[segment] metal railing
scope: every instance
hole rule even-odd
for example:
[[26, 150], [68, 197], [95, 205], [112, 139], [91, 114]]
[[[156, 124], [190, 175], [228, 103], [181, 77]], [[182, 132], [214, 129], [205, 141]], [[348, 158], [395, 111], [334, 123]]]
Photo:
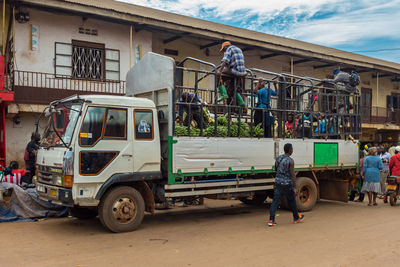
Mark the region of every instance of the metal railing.
[[[174, 104], [173, 117], [179, 119], [179, 123], [183, 125], [188, 129], [176, 128], [176, 120], [174, 126], [177, 134], [195, 136], [249, 137], [241, 134], [260, 137], [261, 133], [256, 126], [262, 129], [264, 137], [283, 137], [294, 136], [298, 138], [339, 138], [351, 135], [357, 139], [361, 132], [360, 95], [356, 92], [350, 92], [342, 85], [338, 85], [314, 78], [296, 76], [284, 73], [280, 74], [258, 69], [247, 69], [247, 76], [243, 77], [219, 78], [216, 71], [218, 67], [211, 63], [192, 58], [187, 58], [176, 66], [176, 70], [181, 72], [187, 79], [181, 84], [175, 83], [175, 89], [173, 93]], [[280, 93], [275, 97], [270, 97], [270, 103], [256, 104], [255, 82], [261, 77], [265, 88], [273, 88]], [[208, 66], [209, 70], [203, 69], [189, 68], [184, 66], [184, 61], [193, 61]], [[207, 107], [208, 111], [203, 109], [203, 103], [196, 97], [200, 96], [208, 103]], [[294, 124], [294, 130], [287, 130], [286, 122], [289, 123], [289, 117], [291, 117], [290, 123]], [[219, 85], [225, 84], [225, 96], [221, 99], [222, 94]], [[212, 120], [205, 118], [204, 112], [210, 112], [213, 116]], [[192, 120], [198, 129], [192, 130]], [[242, 133], [242, 125], [247, 131]], [[219, 121], [220, 116], [227, 118]], [[218, 127], [226, 125], [227, 129]]]
[[15, 70], [13, 77], [13, 86], [33, 87], [42, 88], [47, 88], [65, 90], [71, 90], [80, 91], [101, 93], [120, 94], [125, 94], [125, 81], [98, 81], [75, 79], [68, 75], [56, 75], [51, 73], [47, 73]]
[[363, 123], [380, 124], [384, 124], [389, 123], [393, 124], [400, 125], [400, 109], [396, 109], [380, 107], [370, 106], [362, 106], [361, 109], [362, 121]]

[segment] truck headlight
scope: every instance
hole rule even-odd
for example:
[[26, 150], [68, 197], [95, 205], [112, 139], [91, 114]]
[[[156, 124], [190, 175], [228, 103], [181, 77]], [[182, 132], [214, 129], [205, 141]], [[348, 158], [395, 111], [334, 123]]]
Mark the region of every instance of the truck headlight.
[[72, 151], [68, 151], [64, 154], [63, 161], [63, 180], [62, 178], [63, 184], [61, 184], [65, 187], [72, 187], [73, 183], [73, 177], [74, 173], [73, 164], [74, 164], [73, 159], [73, 153]]
[[54, 181], [55, 185], [59, 186], [63, 186], [63, 180], [61, 175], [55, 175], [54, 177]]

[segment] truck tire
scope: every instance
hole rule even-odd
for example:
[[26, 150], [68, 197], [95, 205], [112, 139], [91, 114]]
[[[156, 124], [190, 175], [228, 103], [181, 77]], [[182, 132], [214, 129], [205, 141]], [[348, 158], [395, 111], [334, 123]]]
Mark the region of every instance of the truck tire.
[[391, 206], [395, 206], [397, 201], [397, 197], [395, 193], [393, 195], [392, 193], [389, 197], [389, 201]]
[[112, 232], [126, 232], [136, 230], [140, 225], [144, 216], [145, 204], [142, 196], [135, 188], [127, 186], [118, 186], [107, 192], [102, 198], [98, 209], [100, 221], [105, 228]]
[[313, 180], [307, 177], [300, 177], [296, 179], [297, 188], [299, 191], [298, 196], [297, 194], [296, 200], [299, 212], [300, 211], [310, 211], [315, 206], [317, 199], [318, 194], [316, 185], [315, 184]]
[[97, 215], [97, 211], [92, 209], [80, 207], [69, 207], [67, 209], [70, 215], [79, 219], [88, 219], [95, 218]]
[[255, 195], [247, 197], [243, 197], [239, 198], [240, 201], [245, 204], [250, 205], [262, 205], [266, 199], [267, 197], [267, 195], [265, 194], [255, 194]]

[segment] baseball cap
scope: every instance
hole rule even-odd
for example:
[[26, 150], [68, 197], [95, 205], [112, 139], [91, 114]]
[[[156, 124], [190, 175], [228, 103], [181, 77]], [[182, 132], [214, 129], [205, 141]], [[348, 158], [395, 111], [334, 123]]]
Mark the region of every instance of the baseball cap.
[[400, 152], [400, 146], [396, 146], [395, 149], [395, 151]]
[[222, 43], [221, 47], [220, 52], [222, 52], [222, 50], [226, 47], [230, 46], [232, 44], [228, 41], [226, 41]]

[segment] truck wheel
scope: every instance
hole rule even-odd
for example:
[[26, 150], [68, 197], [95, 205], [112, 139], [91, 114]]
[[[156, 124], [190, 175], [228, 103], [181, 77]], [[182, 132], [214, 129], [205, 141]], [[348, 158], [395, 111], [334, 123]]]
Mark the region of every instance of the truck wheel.
[[93, 218], [97, 216], [97, 211], [92, 209], [80, 207], [69, 207], [67, 209], [70, 215], [79, 219], [89, 219]]
[[138, 228], [141, 223], [144, 216], [145, 204], [143, 198], [139, 192], [134, 188], [126, 186], [120, 186], [114, 188], [105, 194], [102, 198], [98, 209], [99, 213], [99, 219], [105, 228], [112, 232], [123, 232], [132, 231]]
[[317, 199], [317, 188], [313, 180], [307, 177], [299, 177], [296, 182], [299, 192], [296, 198], [298, 209], [300, 211], [310, 211], [315, 206]]
[[262, 205], [266, 199], [267, 197], [267, 195], [265, 194], [255, 194], [255, 195], [247, 197], [243, 197], [239, 198], [240, 201], [245, 204], [250, 205]]
[[391, 194], [389, 197], [389, 201], [391, 206], [395, 206], [397, 201], [397, 197], [396, 194]]

